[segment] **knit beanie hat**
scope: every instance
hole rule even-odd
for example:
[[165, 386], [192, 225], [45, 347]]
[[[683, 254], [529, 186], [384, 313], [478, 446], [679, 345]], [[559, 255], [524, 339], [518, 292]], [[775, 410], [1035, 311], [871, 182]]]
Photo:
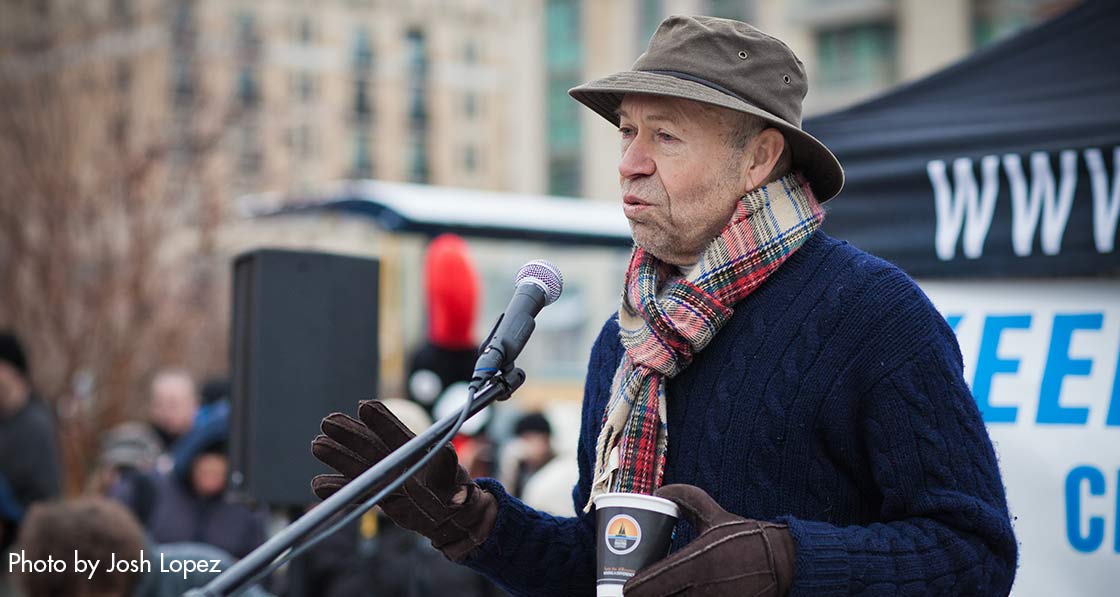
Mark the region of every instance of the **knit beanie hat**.
[[537, 413], [531, 413], [522, 417], [517, 423], [515, 427], [515, 435], [520, 435], [523, 433], [534, 432], [547, 434], [551, 434], [551, 427], [547, 419], [543, 414]]
[[28, 365], [25, 353], [19, 340], [14, 334], [9, 331], [2, 331], [0, 334], [0, 361], [7, 362], [20, 372], [23, 377], [28, 377]]
[[148, 471], [153, 469], [160, 454], [160, 440], [148, 425], [140, 422], [126, 422], [112, 428], [103, 435], [99, 460], [102, 465], [113, 467], [129, 467], [142, 471]]

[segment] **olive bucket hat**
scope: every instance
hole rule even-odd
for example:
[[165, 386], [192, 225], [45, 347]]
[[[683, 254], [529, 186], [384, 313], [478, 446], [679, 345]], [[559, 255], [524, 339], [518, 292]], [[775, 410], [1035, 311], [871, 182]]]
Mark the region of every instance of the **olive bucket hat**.
[[784, 43], [743, 22], [712, 17], [674, 15], [664, 20], [653, 35], [646, 50], [629, 70], [595, 80], [569, 90], [571, 96], [617, 126], [619, 122], [617, 111], [625, 94], [636, 93], [687, 99], [755, 115], [781, 131], [790, 147], [793, 165], [809, 182], [818, 201], [824, 202], [838, 194], [844, 183], [843, 171], [835, 155], [818, 140], [801, 129], [802, 102], [808, 88], [802, 63]]

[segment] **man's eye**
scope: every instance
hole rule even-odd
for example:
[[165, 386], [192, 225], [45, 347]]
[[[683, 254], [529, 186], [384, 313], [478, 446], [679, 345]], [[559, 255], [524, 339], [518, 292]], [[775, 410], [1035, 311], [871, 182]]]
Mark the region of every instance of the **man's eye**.
[[620, 133], [623, 137], [628, 137], [633, 135], [633, 130], [631, 127], [623, 126], [618, 128]]
[[674, 141], [677, 139], [670, 134], [663, 132], [658, 132], [657, 135], [658, 138], [665, 141]]

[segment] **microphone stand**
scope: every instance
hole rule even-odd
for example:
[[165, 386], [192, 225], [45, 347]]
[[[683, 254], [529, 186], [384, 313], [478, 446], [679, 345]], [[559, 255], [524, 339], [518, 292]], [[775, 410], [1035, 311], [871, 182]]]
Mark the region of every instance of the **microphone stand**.
[[[185, 597], [225, 597], [240, 589], [286, 551], [305, 538], [325, 521], [355, 503], [361, 503], [361, 497], [372, 495], [372, 489], [382, 487], [391, 482], [390, 475], [394, 470], [413, 463], [454, 425], [461, 413], [457, 411], [441, 419], [343, 487], [337, 492], [220, 574], [200, 589], [194, 589], [185, 593]], [[494, 376], [476, 393], [470, 407], [468, 419], [496, 400], [506, 400], [525, 380], [524, 370], [511, 366], [508, 371]]]

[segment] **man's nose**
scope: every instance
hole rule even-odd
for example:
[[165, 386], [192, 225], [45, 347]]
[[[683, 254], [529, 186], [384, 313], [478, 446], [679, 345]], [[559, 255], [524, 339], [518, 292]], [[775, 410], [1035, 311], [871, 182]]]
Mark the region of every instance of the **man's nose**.
[[627, 145], [623, 151], [619, 164], [619, 172], [621, 177], [625, 179], [631, 179], [636, 177], [652, 175], [655, 170], [655, 163], [650, 157], [648, 145], [640, 139], [636, 138]]

